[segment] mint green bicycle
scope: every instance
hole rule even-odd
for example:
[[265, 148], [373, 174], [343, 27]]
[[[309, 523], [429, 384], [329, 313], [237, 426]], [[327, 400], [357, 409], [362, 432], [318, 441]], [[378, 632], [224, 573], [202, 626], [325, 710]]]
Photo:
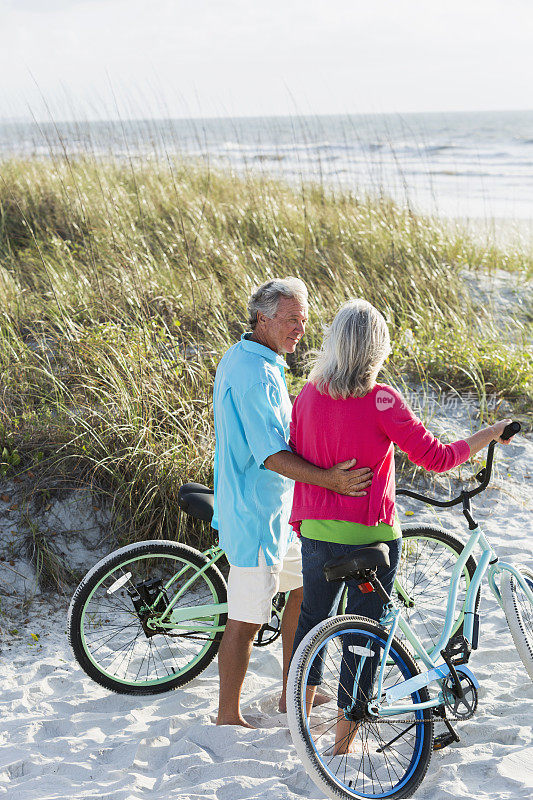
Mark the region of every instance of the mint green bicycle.
[[[476, 609], [480, 586], [485, 574], [492, 591], [504, 611], [519, 654], [529, 676], [533, 681], [533, 571], [527, 567], [518, 568], [499, 560], [471, 513], [471, 498], [486, 488], [490, 479], [495, 441], [489, 445], [486, 468], [477, 476], [482, 485], [448, 501], [439, 501], [405, 489], [400, 492], [441, 508], [461, 504], [471, 534], [452, 570], [445, 613], [436, 644], [429, 650], [406, 617], [401, 605], [395, 606], [376, 576], [377, 566], [388, 565], [388, 548], [379, 544], [360, 550], [355, 557], [336, 559], [323, 567], [327, 580], [354, 580], [362, 591], [376, 591], [386, 606], [379, 622], [353, 614], [325, 619], [306, 635], [292, 659], [288, 682], [288, 722], [295, 747], [311, 779], [329, 798], [410, 798], [425, 776], [433, 750], [460, 740], [451, 722], [469, 719], [476, 712], [479, 682], [467, 665], [472, 652], [478, 645], [480, 619]], [[453, 633], [461, 574], [476, 545], [481, 549], [480, 559], [467, 589], [464, 605], [464, 626]], [[307, 716], [306, 691], [321, 681], [331, 700], [315, 709]], [[501, 437], [507, 440], [521, 429], [518, 422], [507, 425]], [[434, 739], [434, 719], [441, 720], [447, 731]]]
[[[203, 552], [177, 542], [152, 540], [126, 546], [102, 559], [85, 576], [74, 593], [68, 614], [68, 634], [75, 658], [88, 675], [105, 688], [119, 693], [144, 695], [168, 691], [184, 685], [200, 674], [216, 656], [227, 618], [226, 582], [219, 567], [224, 560], [224, 551], [216, 544]], [[395, 585], [395, 593], [408, 619], [431, 653], [434, 649], [443, 619], [447, 585], [457, 560], [463, 551], [463, 542], [438, 527], [411, 526], [403, 529], [403, 553]], [[210, 523], [213, 511], [213, 490], [200, 484], [188, 483], [181, 487], [178, 500], [183, 511], [192, 517]], [[267, 646], [279, 636], [286, 595], [278, 594], [273, 598], [271, 620], [260, 630], [255, 642], [256, 646]], [[451, 633], [462, 631], [464, 599], [477, 565], [470, 556], [463, 565], [458, 586], [459, 602]], [[345, 601], [343, 597], [338, 611], [343, 612]]]

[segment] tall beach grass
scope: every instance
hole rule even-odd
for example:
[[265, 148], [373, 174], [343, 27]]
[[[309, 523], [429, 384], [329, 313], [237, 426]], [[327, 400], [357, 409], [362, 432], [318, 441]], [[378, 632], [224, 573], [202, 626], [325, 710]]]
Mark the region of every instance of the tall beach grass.
[[[209, 537], [207, 530], [180, 518], [176, 500], [178, 488], [186, 480], [212, 481], [213, 436], [211, 394], [216, 364], [224, 351], [245, 329], [247, 299], [253, 286], [275, 275], [299, 275], [311, 292], [309, 330], [291, 363], [290, 386], [297, 390], [306, 376], [306, 353], [320, 343], [322, 327], [346, 298], [364, 296], [384, 313], [390, 325], [394, 349], [384, 377], [395, 382], [431, 382], [460, 391], [474, 391], [488, 414], [487, 396], [508, 401], [522, 419], [530, 412], [533, 393], [532, 318], [525, 313], [503, 321], [478, 308], [461, 278], [465, 270], [505, 267], [529, 281], [532, 271], [532, 256], [510, 249], [502, 252], [451, 232], [435, 220], [418, 216], [384, 198], [336, 192], [316, 183], [294, 187], [277, 180], [208, 169], [207, 165], [184, 160], [105, 160], [67, 156], [44, 159], [11, 159], [0, 164], [0, 448], [6, 473], [30, 469], [47, 492], [68, 485], [93, 485], [113, 503], [114, 535], [121, 542], [149, 537], [178, 537], [201, 547]], [[22, 461], [15, 467], [13, 453]]]

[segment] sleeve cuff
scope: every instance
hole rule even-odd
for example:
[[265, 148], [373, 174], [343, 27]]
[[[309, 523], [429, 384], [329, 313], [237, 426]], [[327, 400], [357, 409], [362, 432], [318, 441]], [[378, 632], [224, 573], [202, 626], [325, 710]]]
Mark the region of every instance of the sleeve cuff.
[[281, 451], [287, 451], [293, 453], [290, 447], [285, 440], [280, 439], [278, 442], [271, 442], [269, 446], [260, 454], [255, 456], [255, 457], [260, 469], [267, 469], [264, 465], [265, 460], [270, 456], [275, 454]]
[[470, 448], [466, 440], [459, 440], [451, 444], [452, 449], [453, 448], [455, 456], [455, 461], [454, 466], [457, 466], [461, 464], [466, 462], [470, 457]]

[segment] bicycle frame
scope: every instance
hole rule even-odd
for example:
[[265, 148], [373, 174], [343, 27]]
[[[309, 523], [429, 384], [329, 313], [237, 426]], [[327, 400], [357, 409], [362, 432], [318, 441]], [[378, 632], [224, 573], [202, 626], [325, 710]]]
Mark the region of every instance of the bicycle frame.
[[[172, 629], [189, 628], [191, 620], [199, 620], [215, 614], [225, 614], [228, 610], [228, 603], [212, 604], [173, 610], [174, 606], [192, 583], [225, 553], [219, 545], [214, 545], [201, 554], [207, 558], [207, 563], [193, 574], [177, 592], [161, 615], [149, 621], [147, 625]], [[171, 587], [173, 583], [181, 577], [187, 569], [187, 565], [165, 583], [161, 591], [154, 602], [155, 607], [161, 599], [165, 591]], [[394, 583], [394, 590], [402, 599], [407, 606], [414, 603], [402, 586], [400, 582], [396, 579]], [[224, 631], [225, 625], [210, 626], [209, 630], [214, 633]], [[184, 626], [184, 622], [189, 623]]]
[[[447, 664], [437, 665], [438, 655], [448, 642], [453, 626], [461, 573], [469, 557], [476, 545], [480, 545], [482, 553], [466, 594], [463, 631], [464, 638], [472, 646], [474, 637], [475, 599], [481, 583], [488, 570], [488, 584], [501, 607], [501, 595], [496, 584], [496, 576], [504, 571], [511, 572], [533, 604], [533, 593], [516, 567], [504, 562], [499, 562], [479, 525], [473, 531], [452, 571], [445, 620], [441, 635], [433, 651], [437, 656], [433, 657], [429, 654], [406, 620], [402, 617], [400, 609], [394, 609], [391, 602], [380, 620], [381, 625], [390, 626], [390, 630], [383, 654], [378, 676], [377, 702], [369, 703], [368, 709], [371, 715], [380, 716], [390, 716], [438, 706], [443, 703], [442, 682], [451, 673]], [[384, 673], [387, 663], [387, 658], [397, 626], [402, 631], [416, 653], [428, 668], [424, 673], [399, 683], [387, 690], [384, 696], [382, 690]], [[428, 702], [394, 705], [395, 702], [430, 684], [435, 681], [440, 684], [441, 690], [437, 696]], [[466, 673], [478, 686], [476, 678], [466, 666], [460, 665], [456, 671]], [[365, 660], [370, 656], [362, 655], [361, 660]]]
[[[182, 628], [190, 630], [190, 620], [199, 620], [217, 614], [221, 615], [227, 613], [228, 603], [210, 604], [173, 610], [174, 606], [195, 580], [225, 553], [219, 545], [214, 545], [206, 551], [201, 554], [207, 558], [206, 564], [192, 574], [174, 596], [161, 616], [151, 620], [151, 625], [175, 630]], [[186, 565], [166, 582], [154, 603], [156, 606], [168, 588], [184, 574], [190, 565]], [[209, 626], [209, 632], [215, 633], [225, 630], [225, 624], [216, 626]]]
[[[195, 571], [174, 596], [160, 616], [153, 618], [147, 622], [148, 627], [166, 628], [170, 630], [177, 630], [184, 629], [190, 632], [190, 621], [195, 620], [201, 621], [216, 615], [228, 614], [228, 603], [209, 604], [196, 606], [190, 606], [184, 609], [173, 609], [176, 603], [198, 577], [202, 574], [224, 554], [224, 550], [217, 544], [202, 553], [207, 560], [204, 566]], [[186, 572], [189, 566], [185, 566], [165, 583], [153, 604], [155, 607], [163, 597], [166, 590]], [[215, 626], [209, 625], [209, 633], [216, 633], [224, 631], [226, 623]], [[284, 607], [279, 613], [281, 619], [283, 615]]]

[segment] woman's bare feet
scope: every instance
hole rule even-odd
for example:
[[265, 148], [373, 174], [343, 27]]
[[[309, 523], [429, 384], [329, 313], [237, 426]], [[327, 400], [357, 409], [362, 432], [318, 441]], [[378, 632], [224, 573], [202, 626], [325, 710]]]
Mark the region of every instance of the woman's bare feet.
[[313, 700], [313, 707], [316, 707], [324, 704], [331, 700], [331, 697], [322, 693], [318, 692], [317, 692]]
[[338, 709], [337, 716], [337, 721], [335, 735], [335, 743], [333, 748], [332, 755], [338, 755], [352, 753], [355, 749], [352, 744], [360, 723], [348, 720], [346, 720], [343, 710]]

